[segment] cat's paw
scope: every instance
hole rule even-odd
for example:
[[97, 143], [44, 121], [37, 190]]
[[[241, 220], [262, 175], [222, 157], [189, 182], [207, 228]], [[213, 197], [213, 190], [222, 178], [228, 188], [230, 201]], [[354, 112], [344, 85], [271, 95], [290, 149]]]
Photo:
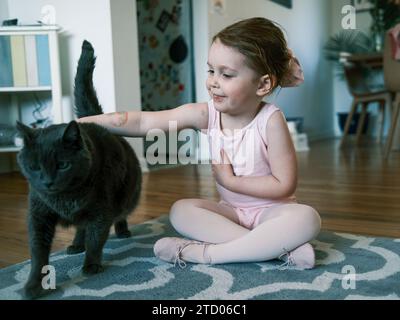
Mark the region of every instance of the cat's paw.
[[83, 273], [87, 275], [96, 274], [104, 271], [104, 267], [102, 265], [98, 264], [89, 264], [91, 265], [87, 265], [83, 266], [82, 271], [83, 269]]
[[83, 246], [79, 246], [71, 245], [67, 248], [66, 253], [69, 255], [77, 254], [85, 251], [85, 247]]
[[24, 287], [23, 294], [25, 299], [29, 299], [30, 300], [38, 298], [46, 294], [47, 292], [47, 290], [43, 289], [43, 288], [40, 281], [39, 283], [36, 282], [32, 283], [27, 283]]
[[125, 231], [117, 232], [116, 234], [117, 238], [123, 239], [124, 238], [129, 238], [133, 235], [132, 234], [129, 230], [123, 230]]

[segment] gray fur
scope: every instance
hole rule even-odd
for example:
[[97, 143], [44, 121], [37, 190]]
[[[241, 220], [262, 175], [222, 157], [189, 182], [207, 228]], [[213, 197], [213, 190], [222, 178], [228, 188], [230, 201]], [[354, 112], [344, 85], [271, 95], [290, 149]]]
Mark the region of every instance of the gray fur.
[[[17, 128], [24, 141], [24, 146], [18, 155], [18, 162], [22, 172], [29, 182], [29, 209], [28, 220], [31, 260], [31, 271], [23, 292], [27, 298], [36, 298], [46, 293], [41, 284], [43, 275], [41, 271], [43, 266], [48, 265], [51, 246], [57, 223], [66, 226], [73, 225], [78, 229], [73, 242], [66, 252], [72, 254], [86, 251], [83, 267], [83, 273], [90, 274], [101, 272], [103, 268], [101, 264], [103, 247], [113, 223], [118, 237], [129, 237], [130, 233], [127, 227], [126, 217], [134, 210], [138, 203], [141, 189], [142, 176], [139, 162], [133, 150], [123, 138], [114, 135], [102, 127], [91, 123], [79, 124], [74, 120], [68, 124], [53, 125], [43, 129], [32, 129], [18, 122]], [[82, 47], [82, 51], [75, 80], [76, 113], [80, 116], [103, 113], [93, 87], [92, 78], [95, 58], [93, 48], [86, 40]]]

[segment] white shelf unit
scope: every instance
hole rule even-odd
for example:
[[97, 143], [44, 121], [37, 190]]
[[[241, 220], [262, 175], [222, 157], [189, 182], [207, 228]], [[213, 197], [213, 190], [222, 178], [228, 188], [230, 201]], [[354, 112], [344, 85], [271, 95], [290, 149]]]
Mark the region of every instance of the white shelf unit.
[[19, 152], [21, 149], [21, 147], [11, 146], [7, 147], [6, 145], [5, 147], [1, 147], [0, 153], [1, 152], [12, 152], [10, 153]]
[[52, 91], [52, 87], [50, 86], [35, 86], [33, 87], [0, 87], [0, 93], [9, 92], [7, 93], [18, 92], [29, 92], [48, 91]]
[[[19, 93], [26, 92], [51, 92], [51, 108], [52, 120], [54, 124], [61, 123], [63, 122], [62, 106], [62, 100], [61, 81], [59, 55], [58, 34], [60, 27], [55, 25], [50, 26], [48, 25], [38, 26], [14, 26], [0, 27], [0, 37], [5, 36], [25, 36], [48, 35], [48, 46], [50, 70], [50, 76], [51, 82], [50, 86], [24, 86], [0, 87], [0, 95], [4, 95], [7, 94], [11, 96], [11, 105], [9, 117], [12, 124], [21, 119], [21, 110], [18, 97]], [[6, 152], [10, 153], [18, 152], [20, 148], [13, 146], [0, 146], [0, 152]]]

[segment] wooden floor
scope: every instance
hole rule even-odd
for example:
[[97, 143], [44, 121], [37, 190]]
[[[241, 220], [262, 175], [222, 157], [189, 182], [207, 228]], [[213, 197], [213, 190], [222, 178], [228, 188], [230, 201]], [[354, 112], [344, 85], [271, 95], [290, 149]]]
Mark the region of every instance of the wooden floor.
[[[299, 183], [297, 193], [298, 201], [312, 206], [320, 212], [323, 229], [344, 232], [400, 238], [400, 152], [392, 152], [387, 162], [383, 161], [381, 148], [376, 142], [368, 141], [357, 147], [350, 144], [340, 151], [337, 140], [328, 140], [311, 144], [311, 151], [306, 153], [298, 153], [299, 171]], [[176, 200], [184, 198], [205, 198], [218, 200], [209, 165], [191, 166], [159, 170], [145, 174], [140, 205], [128, 221], [132, 224], [139, 223], [167, 213], [170, 207]], [[0, 174], [0, 268], [29, 259], [28, 239], [26, 221], [28, 187], [20, 173]], [[53, 251], [65, 248], [70, 242], [73, 236], [73, 229], [58, 229], [53, 246]]]

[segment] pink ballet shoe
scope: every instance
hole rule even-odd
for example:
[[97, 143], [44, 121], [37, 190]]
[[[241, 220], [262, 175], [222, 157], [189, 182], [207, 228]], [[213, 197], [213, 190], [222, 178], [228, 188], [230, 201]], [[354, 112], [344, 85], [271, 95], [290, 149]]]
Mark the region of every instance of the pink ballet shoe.
[[307, 243], [302, 245], [290, 252], [286, 252], [280, 255], [278, 259], [286, 261], [280, 267], [280, 269], [286, 269], [291, 266], [296, 266], [301, 269], [310, 269], [314, 268], [315, 264], [315, 253], [313, 248], [311, 244]]
[[203, 257], [205, 262], [211, 265], [211, 260], [206, 253], [206, 250], [209, 244], [202, 242], [182, 238], [174, 237], [166, 237], [158, 240], [155, 244], [153, 248], [154, 254], [160, 259], [167, 262], [174, 263], [175, 267], [177, 263], [181, 268], [186, 268], [186, 262], [182, 258], [182, 251], [188, 246], [193, 244], [200, 245], [204, 246], [203, 251]]

